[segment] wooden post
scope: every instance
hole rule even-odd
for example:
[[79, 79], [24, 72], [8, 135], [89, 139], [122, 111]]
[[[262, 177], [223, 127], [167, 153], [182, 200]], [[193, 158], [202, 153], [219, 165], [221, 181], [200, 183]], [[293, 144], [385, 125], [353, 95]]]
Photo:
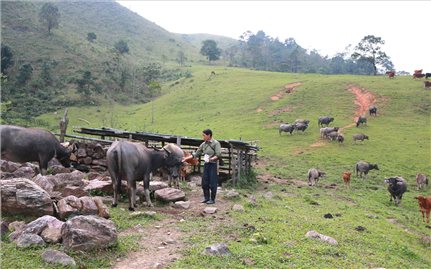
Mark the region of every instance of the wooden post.
[[68, 108], [66, 108], [64, 114], [63, 118], [61, 119], [59, 125], [60, 123], [60, 141], [61, 143], [64, 142], [64, 137], [66, 133], [67, 127], [69, 120], [67, 116], [68, 112]]

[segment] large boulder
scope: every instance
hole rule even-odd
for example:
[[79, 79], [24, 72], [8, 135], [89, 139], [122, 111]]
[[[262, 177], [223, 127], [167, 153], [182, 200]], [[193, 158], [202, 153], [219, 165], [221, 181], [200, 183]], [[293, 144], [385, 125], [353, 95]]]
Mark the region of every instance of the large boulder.
[[89, 181], [88, 185], [84, 187], [84, 190], [87, 192], [96, 192], [100, 193], [113, 194], [113, 188], [111, 180], [107, 181], [103, 181], [98, 179], [94, 179], [94, 180]]
[[1, 202], [1, 209], [2, 213], [19, 214], [23, 214], [35, 216], [53, 215], [53, 205], [49, 194], [35, 183], [28, 179], [24, 178], [15, 178], [8, 180], [2, 180], [0, 188]]
[[58, 212], [57, 212], [60, 219], [64, 220], [65, 219], [73, 214], [78, 214], [80, 211], [82, 207], [82, 203], [80, 199], [74, 196], [70, 195], [58, 201], [57, 206]]
[[117, 240], [117, 231], [114, 222], [97, 216], [76, 216], [67, 221], [63, 226], [61, 231], [64, 248], [68, 250], [73, 250], [90, 251], [96, 249], [101, 249], [109, 247], [115, 244]]
[[71, 173], [61, 173], [59, 174], [46, 176], [38, 175], [33, 179], [33, 181], [52, 195], [55, 192], [60, 192], [63, 197], [67, 196], [68, 188], [65, 192], [65, 188], [69, 186], [74, 186], [82, 188], [84, 186], [84, 182], [85, 174], [77, 170], [76, 170]]
[[182, 200], [185, 200], [185, 193], [181, 190], [173, 188], [164, 188], [155, 191], [155, 198], [161, 200], [165, 202], [174, 202]]

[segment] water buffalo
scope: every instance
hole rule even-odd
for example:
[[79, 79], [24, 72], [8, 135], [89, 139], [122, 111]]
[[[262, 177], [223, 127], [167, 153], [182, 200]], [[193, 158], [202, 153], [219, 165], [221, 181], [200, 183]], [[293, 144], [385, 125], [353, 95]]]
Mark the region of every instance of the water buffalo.
[[279, 129], [279, 134], [281, 135], [282, 132], [289, 132], [291, 135], [295, 128], [295, 125], [291, 124], [280, 124]]
[[379, 168], [377, 164], [371, 164], [367, 162], [361, 161], [359, 161], [355, 166], [356, 176], [358, 176], [358, 171], [361, 178], [363, 174], [365, 174], [365, 178], [366, 177], [369, 171], [374, 169], [379, 170]]
[[397, 177], [393, 177], [385, 179], [384, 182], [388, 184], [388, 191], [390, 192], [391, 198], [390, 196], [390, 201], [394, 200], [395, 205], [397, 206], [400, 204], [403, 194], [406, 192], [407, 188], [407, 184], [405, 180], [401, 177], [395, 176]]
[[308, 171], [308, 185], [311, 186], [312, 186], [318, 183], [320, 177], [324, 177], [326, 174], [326, 173], [315, 168], [310, 168]]
[[369, 111], [370, 117], [372, 115], [377, 116], [377, 107], [375, 106], [370, 106]]
[[36, 161], [39, 163], [39, 168], [42, 175], [46, 174], [48, 163], [54, 156], [64, 167], [70, 167], [70, 152], [60, 144], [57, 138], [50, 132], [46, 130], [37, 128], [27, 128], [9, 125], [0, 125], [1, 151], [1, 158], [10, 161], [22, 163]]
[[150, 173], [159, 168], [163, 168], [169, 171], [171, 176], [175, 178], [179, 176], [179, 169], [182, 164], [182, 158], [183, 154], [180, 148], [181, 155], [177, 154], [179, 147], [173, 144], [168, 144], [160, 150], [146, 148], [143, 144], [125, 141], [115, 141], [110, 147], [107, 152], [107, 162], [108, 170], [111, 176], [114, 192], [114, 200], [112, 206], [117, 206], [119, 193], [121, 189], [121, 180], [127, 180], [129, 207], [129, 211], [134, 211], [136, 204], [136, 181], [143, 180], [144, 184], [144, 193], [148, 206], [153, 206], [151, 202], [149, 190]]
[[328, 126], [333, 120], [334, 122], [334, 118], [332, 117], [319, 117], [318, 120], [318, 125], [322, 127], [324, 126], [322, 125], [324, 125]]

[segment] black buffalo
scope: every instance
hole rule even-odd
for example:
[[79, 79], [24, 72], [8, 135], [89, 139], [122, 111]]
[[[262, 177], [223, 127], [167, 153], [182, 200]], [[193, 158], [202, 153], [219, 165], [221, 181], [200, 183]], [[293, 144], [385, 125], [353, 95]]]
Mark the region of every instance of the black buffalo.
[[57, 138], [50, 132], [46, 130], [37, 128], [27, 128], [9, 125], [0, 125], [1, 149], [1, 158], [10, 161], [22, 163], [36, 161], [39, 163], [39, 168], [42, 175], [46, 174], [48, 163], [54, 156], [64, 167], [70, 167], [70, 152], [60, 144]]
[[400, 203], [403, 195], [407, 190], [407, 184], [405, 180], [401, 177], [396, 176], [398, 177], [393, 177], [385, 179], [384, 182], [388, 184], [388, 190], [391, 196], [390, 197], [390, 201], [394, 200], [395, 205], [398, 206]]
[[179, 174], [179, 169], [182, 164], [182, 159], [183, 155], [177, 153], [178, 146], [174, 144], [169, 144], [160, 150], [150, 149], [139, 143], [124, 141], [115, 141], [110, 147], [107, 152], [107, 162], [108, 168], [112, 181], [114, 192], [114, 200], [112, 206], [117, 207], [119, 195], [121, 188], [121, 180], [127, 180], [127, 184], [129, 205], [129, 210], [133, 211], [136, 205], [136, 181], [144, 181], [144, 193], [148, 206], [152, 206], [149, 190], [150, 173], [159, 168], [163, 168], [169, 171], [172, 178], [178, 178]]
[[329, 126], [328, 125], [335, 120], [334, 119], [333, 117], [319, 117], [318, 120], [318, 125], [322, 127], [323, 127], [323, 125]]

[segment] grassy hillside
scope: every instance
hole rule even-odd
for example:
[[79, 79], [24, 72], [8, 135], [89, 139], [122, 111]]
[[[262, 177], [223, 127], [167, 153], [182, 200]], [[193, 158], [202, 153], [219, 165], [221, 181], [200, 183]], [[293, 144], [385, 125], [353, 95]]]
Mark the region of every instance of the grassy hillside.
[[182, 39], [190, 43], [198, 50], [202, 47], [202, 42], [209, 39], [213, 40], [217, 43], [217, 47], [223, 50], [224, 50], [238, 43], [238, 40], [226, 37], [208, 34], [179, 34]]
[[[193, 268], [200, 268], [210, 263], [216, 268], [248, 268], [243, 261], [252, 261], [252, 267], [281, 268], [291, 267], [300, 268], [362, 268], [384, 267], [389, 268], [428, 268], [431, 263], [428, 244], [423, 238], [431, 233], [422, 221], [415, 198], [418, 194], [431, 195], [431, 188], [417, 192], [414, 176], [419, 172], [430, 174], [431, 162], [430, 93], [424, 90], [420, 81], [413, 80], [409, 77], [398, 77], [392, 80], [382, 77], [360, 76], [330, 76], [260, 72], [241, 69], [213, 67], [193, 67], [193, 77], [163, 86], [165, 95], [153, 102], [142, 106], [83, 108], [70, 110], [70, 125], [86, 126], [77, 118], [84, 118], [91, 122], [91, 127], [110, 127], [132, 130], [173, 134], [198, 137], [204, 128], [213, 128], [215, 138], [230, 139], [257, 140], [260, 147], [259, 156], [262, 164], [257, 169], [258, 176], [277, 181], [273, 176], [289, 180], [266, 186], [277, 198], [269, 201], [261, 197], [257, 207], [251, 206], [244, 197], [240, 202], [246, 206], [246, 214], [234, 214], [235, 222], [227, 227], [219, 224], [211, 235], [199, 228], [211, 225], [204, 220], [196, 219], [193, 227], [184, 227], [197, 231], [191, 241], [193, 248], [185, 252], [186, 257], [178, 262], [174, 268], [182, 268], [187, 264]], [[347, 89], [353, 85], [366, 89], [375, 95], [379, 116], [370, 118], [367, 126], [344, 128], [346, 140], [343, 145], [320, 141], [317, 120], [317, 116], [328, 115], [335, 117], [334, 126], [345, 127], [352, 124], [356, 107], [354, 94]], [[383, 179], [395, 175], [402, 176], [408, 181], [408, 192], [404, 195], [401, 207], [396, 207], [391, 203]], [[352, 170], [358, 159], [379, 164], [380, 171], [372, 170], [366, 179], [352, 178], [352, 185], [350, 189], [343, 186], [341, 176], [344, 170]], [[212, 242], [226, 241], [233, 234], [241, 240], [228, 241], [235, 254], [232, 258], [202, 258], [199, 251]], [[311, 120], [310, 128], [303, 133], [279, 136], [278, 127], [280, 122], [293, 122], [297, 117]], [[303, 187], [292, 182], [306, 182], [306, 173], [310, 167], [318, 167], [328, 174], [315, 188]], [[335, 238], [341, 243], [338, 247], [331, 247], [304, 239], [305, 232], [312, 229]], [[266, 243], [257, 244], [248, 240], [255, 235], [240, 231], [243, 223], [254, 224]], [[287, 83], [302, 82], [296, 90], [277, 101], [272, 101], [270, 97], [280, 92]], [[351, 134], [362, 132], [370, 136], [370, 140], [362, 144], [353, 144]], [[39, 117], [55, 126], [59, 119], [51, 114]], [[322, 218], [325, 213], [340, 214], [334, 220]], [[364, 226], [367, 230], [362, 233], [355, 230], [357, 226]], [[208, 80], [211, 70], [216, 72], [216, 76]], [[153, 113], [155, 123], [150, 123]]]

